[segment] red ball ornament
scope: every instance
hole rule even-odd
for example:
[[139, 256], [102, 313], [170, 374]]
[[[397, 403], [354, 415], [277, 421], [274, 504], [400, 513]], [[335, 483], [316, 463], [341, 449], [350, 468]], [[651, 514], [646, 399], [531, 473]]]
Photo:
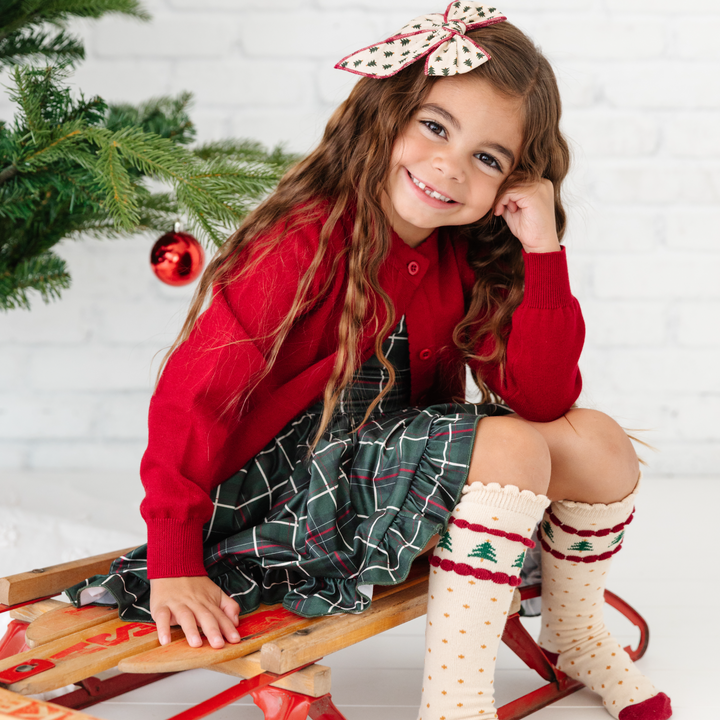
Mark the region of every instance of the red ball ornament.
[[157, 240], [152, 249], [150, 259], [151, 266], [154, 272], [161, 281], [172, 286], [181, 286], [190, 283], [198, 277], [202, 271], [204, 264], [204, 250], [198, 241], [189, 233], [174, 231], [164, 235]]

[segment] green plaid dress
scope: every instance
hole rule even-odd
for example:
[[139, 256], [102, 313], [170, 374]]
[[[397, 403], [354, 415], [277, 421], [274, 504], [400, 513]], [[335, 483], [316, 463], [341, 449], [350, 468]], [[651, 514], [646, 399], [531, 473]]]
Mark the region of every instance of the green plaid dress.
[[[406, 578], [412, 562], [435, 534], [444, 532], [466, 480], [477, 422], [484, 416], [510, 413], [503, 405], [445, 404], [422, 408], [410, 407], [410, 368], [407, 329], [403, 318], [382, 347], [396, 371], [396, 384], [364, 425], [358, 427], [369, 405], [388, 380], [388, 373], [374, 355], [360, 368], [351, 387], [344, 393], [332, 422], [309, 459], [308, 452], [323, 408], [319, 402], [291, 422], [256, 457], [213, 491], [214, 512], [205, 527], [204, 560], [209, 576], [248, 613], [262, 603], [280, 603], [298, 615], [311, 616], [363, 611], [372, 602], [361, 586], [397, 584]], [[149, 586], [146, 573], [145, 546], [114, 562], [110, 575], [92, 578], [67, 591], [74, 603], [80, 604], [80, 592], [90, 587], [109, 591], [106, 601], [119, 604], [121, 617], [130, 621], [149, 621]]]

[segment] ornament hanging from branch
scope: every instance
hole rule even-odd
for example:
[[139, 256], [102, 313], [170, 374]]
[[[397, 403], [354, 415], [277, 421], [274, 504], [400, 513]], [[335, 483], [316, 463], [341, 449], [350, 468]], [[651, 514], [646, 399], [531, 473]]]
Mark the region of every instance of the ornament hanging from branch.
[[204, 265], [204, 251], [197, 239], [190, 234], [181, 231], [181, 224], [176, 222], [174, 231], [165, 234], [156, 241], [151, 252], [150, 261], [153, 271], [160, 280], [168, 285], [179, 286], [188, 284], [195, 280], [201, 273]]

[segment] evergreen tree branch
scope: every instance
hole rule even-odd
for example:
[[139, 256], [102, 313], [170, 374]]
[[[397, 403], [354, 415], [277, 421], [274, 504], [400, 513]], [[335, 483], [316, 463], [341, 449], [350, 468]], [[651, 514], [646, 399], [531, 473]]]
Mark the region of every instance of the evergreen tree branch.
[[[140, 7], [136, 0], [5, 0], [0, 7], [0, 65], [16, 63], [19, 58], [43, 55], [61, 60], [55, 67], [15, 66], [11, 99], [19, 106], [13, 124], [0, 121], [0, 308], [29, 307], [30, 297], [37, 291], [45, 301], [57, 297], [70, 281], [64, 262], [51, 253], [51, 248], [63, 238], [80, 236], [119, 237], [139, 231], [167, 232], [181, 215], [198, 237], [219, 245], [266, 193], [270, 191], [286, 168], [298, 158], [279, 147], [269, 151], [254, 141], [230, 140], [189, 148], [196, 132], [188, 113], [192, 97], [187, 92], [175, 98], [154, 98], [138, 106], [116, 105], [110, 107], [100, 98], [74, 98], [66, 82], [73, 60], [82, 56], [82, 45], [65, 32], [63, 23], [71, 17], [98, 17], [109, 11], [132, 13]], [[149, 179], [169, 184], [173, 191], [152, 193], [147, 186]], [[47, 22], [61, 29], [53, 34], [42, 26]]]
[[142, 20], [149, 20], [151, 16], [141, 5], [139, 0], [4, 0], [0, 15], [0, 42], [21, 28], [27, 26], [35, 26], [47, 23], [63, 26], [71, 17], [98, 19], [106, 14], [115, 13], [124, 14]]
[[17, 175], [19, 171], [15, 165], [8, 166], [0, 172], [0, 185], [1, 185], [10, 180]]
[[12, 273], [0, 265], [0, 309], [29, 308], [30, 302], [28, 291], [33, 290], [39, 292], [42, 298], [46, 302], [60, 297], [61, 290], [69, 288], [70, 278], [65, 261], [52, 253], [47, 252], [41, 255], [25, 260], [16, 267]]
[[65, 30], [52, 34], [48, 32], [38, 32], [31, 28], [24, 28], [0, 40], [0, 65], [13, 65], [26, 58], [37, 56], [44, 57], [73, 64], [85, 58], [85, 51], [81, 42], [67, 34]]

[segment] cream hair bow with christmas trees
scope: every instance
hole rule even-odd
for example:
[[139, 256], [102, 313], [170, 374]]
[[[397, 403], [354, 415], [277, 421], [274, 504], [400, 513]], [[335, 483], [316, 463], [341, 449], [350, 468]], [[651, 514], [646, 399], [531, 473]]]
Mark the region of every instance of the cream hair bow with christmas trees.
[[395, 35], [382, 42], [360, 50], [342, 59], [334, 67], [364, 76], [380, 78], [389, 77], [421, 58], [426, 57], [425, 74], [432, 76], [449, 76], [468, 72], [489, 60], [490, 56], [483, 48], [465, 35], [467, 31], [505, 21], [506, 17], [494, 7], [490, 7], [474, 2], [453, 2], [447, 8], [444, 14], [436, 13], [420, 16], [406, 25]]

